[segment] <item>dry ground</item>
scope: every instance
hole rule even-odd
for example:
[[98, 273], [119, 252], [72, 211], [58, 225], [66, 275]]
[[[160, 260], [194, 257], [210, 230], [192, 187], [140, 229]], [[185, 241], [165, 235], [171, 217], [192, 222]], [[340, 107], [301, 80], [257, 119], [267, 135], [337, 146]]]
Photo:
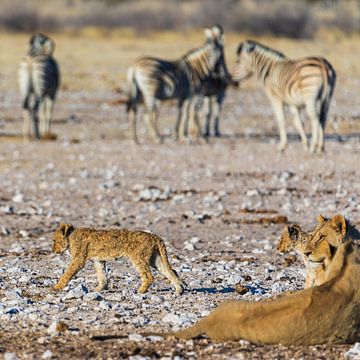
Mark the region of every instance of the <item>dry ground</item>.
[[[257, 346], [244, 342], [212, 343], [206, 339], [190, 341], [160, 341], [134, 336], [142, 331], [174, 329], [192, 324], [225, 299], [258, 300], [291, 289], [301, 289], [304, 279], [300, 258], [288, 268], [284, 257], [276, 252], [276, 244], [285, 222], [299, 222], [306, 229], [313, 227], [316, 215], [343, 213], [355, 224], [360, 224], [358, 200], [360, 193], [358, 168], [360, 117], [358, 100], [360, 67], [356, 50], [360, 44], [360, 38], [328, 37], [310, 41], [294, 41], [267, 38], [259, 39], [293, 57], [320, 55], [327, 57], [338, 72], [338, 82], [327, 129], [326, 154], [319, 156], [305, 155], [289, 120], [290, 145], [281, 155], [276, 149], [277, 133], [269, 104], [256, 83], [251, 80], [240, 90], [230, 90], [224, 106], [222, 128], [224, 135], [221, 139], [211, 139], [208, 144], [175, 144], [171, 138], [176, 114], [174, 104], [165, 104], [160, 114], [159, 128], [167, 136], [164, 145], [154, 145], [146, 139], [144, 124], [140, 121], [142, 145], [137, 147], [128, 139], [125, 108], [117, 101], [124, 97], [126, 67], [138, 56], [144, 54], [173, 58], [202, 43], [202, 33], [141, 35], [128, 32], [102, 32], [89, 29], [80, 33], [54, 35], [57, 42], [56, 56], [62, 69], [62, 87], [55, 110], [53, 130], [58, 136], [58, 140], [37, 142], [20, 139], [21, 114], [16, 83], [16, 66], [26, 47], [27, 35], [0, 34], [0, 105], [0, 357], [6, 353], [15, 353], [21, 358], [125, 358], [236, 358], [288, 358], [340, 359], [350, 345], [309, 347]], [[53, 294], [48, 291], [63, 271], [69, 259], [68, 255], [57, 256], [51, 253], [51, 236], [59, 221], [102, 228], [116, 226], [154, 231], [165, 239], [174, 266], [190, 288], [180, 298], [158, 277], [148, 294], [139, 296], [135, 291], [140, 281], [127, 261], [110, 262], [110, 288], [99, 296], [94, 292], [95, 276], [89, 263], [70, 284], [69, 289], [59, 294]], [[226, 51], [230, 69], [233, 65], [235, 50], [243, 35], [229, 34], [226, 39]], [[56, 334], [48, 328], [55, 321], [64, 322], [69, 329]], [[121, 339], [101, 341], [91, 340], [92, 335], [122, 335]], [[244, 296], [235, 292], [237, 282], [249, 290]]]

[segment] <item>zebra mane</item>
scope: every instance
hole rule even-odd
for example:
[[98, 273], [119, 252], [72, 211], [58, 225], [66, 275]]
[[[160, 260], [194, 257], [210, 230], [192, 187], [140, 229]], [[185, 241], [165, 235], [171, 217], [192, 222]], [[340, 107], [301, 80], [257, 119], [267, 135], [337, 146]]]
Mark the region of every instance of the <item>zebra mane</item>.
[[190, 60], [195, 59], [199, 57], [199, 55], [204, 55], [204, 52], [205, 54], [207, 50], [206, 47], [207, 42], [205, 45], [205, 46], [200, 47], [190, 50], [184, 55], [182, 57], [183, 60]]
[[258, 52], [268, 55], [277, 60], [283, 59], [287, 57], [281, 52], [261, 44], [258, 42], [252, 40], [248, 40], [241, 44], [240, 44], [238, 49], [237, 52], [238, 56], [246, 44], [248, 47], [248, 51], [251, 52], [255, 51]]

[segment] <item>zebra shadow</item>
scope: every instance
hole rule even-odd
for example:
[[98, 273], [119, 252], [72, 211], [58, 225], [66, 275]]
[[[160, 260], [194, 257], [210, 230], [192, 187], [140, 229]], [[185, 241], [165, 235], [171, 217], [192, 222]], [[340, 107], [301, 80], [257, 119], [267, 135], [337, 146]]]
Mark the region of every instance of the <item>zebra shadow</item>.
[[[268, 142], [274, 140], [279, 140], [279, 135], [276, 133], [271, 133], [266, 133], [247, 134], [243, 133], [222, 134], [221, 138], [228, 139], [255, 139], [261, 141]], [[337, 142], [340, 143], [347, 142], [353, 139], [360, 139], [360, 133], [354, 132], [356, 133], [342, 134], [325, 134], [324, 137], [325, 141]], [[301, 142], [300, 136], [296, 133], [288, 133], [288, 142], [291, 143]], [[308, 141], [312, 140], [311, 139], [311, 134], [307, 134]]]

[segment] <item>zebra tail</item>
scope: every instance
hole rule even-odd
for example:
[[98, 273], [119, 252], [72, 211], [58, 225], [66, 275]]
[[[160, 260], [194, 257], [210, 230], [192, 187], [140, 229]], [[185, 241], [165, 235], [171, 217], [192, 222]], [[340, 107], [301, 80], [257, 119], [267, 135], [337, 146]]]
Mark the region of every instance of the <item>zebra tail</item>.
[[326, 61], [327, 81], [327, 86], [325, 90], [325, 95], [322, 101], [320, 111], [320, 123], [323, 128], [325, 128], [327, 117], [331, 99], [333, 94], [336, 82], [336, 73], [330, 63]]

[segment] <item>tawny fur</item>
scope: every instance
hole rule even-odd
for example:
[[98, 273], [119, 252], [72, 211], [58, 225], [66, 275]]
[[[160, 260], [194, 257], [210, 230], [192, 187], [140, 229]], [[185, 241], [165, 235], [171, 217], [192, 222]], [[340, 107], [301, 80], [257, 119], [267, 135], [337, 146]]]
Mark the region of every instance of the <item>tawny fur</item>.
[[[169, 334], [162, 334], [166, 337], [174, 337], [188, 339], [207, 334], [211, 339], [220, 341], [245, 339], [255, 343], [294, 345], [310, 345], [328, 343], [352, 343], [360, 341], [360, 288], [359, 284], [360, 268], [360, 250], [355, 242], [349, 239], [339, 245], [337, 236], [333, 230], [339, 219], [333, 219], [325, 223], [321, 230], [322, 236], [321, 242], [315, 240], [319, 235], [319, 229], [313, 233], [307, 249], [310, 261], [315, 261], [327, 258], [325, 265], [325, 281], [322, 285], [299, 291], [295, 293], [257, 302], [231, 301], [223, 303], [207, 317], [188, 329]], [[335, 248], [333, 255], [329, 259], [328, 252], [330, 247]]]
[[301, 257], [305, 265], [306, 273], [305, 289], [309, 288], [316, 285], [321, 285], [316, 281], [321, 278], [321, 274], [325, 271], [322, 263], [318, 264], [312, 263], [308, 260], [304, 253], [312, 234], [304, 231], [301, 228], [298, 224], [286, 226], [281, 236], [280, 241], [276, 249], [283, 253], [290, 251], [296, 251]]
[[145, 232], [113, 229], [105, 230], [98, 230], [90, 228], [75, 228], [70, 224], [61, 224], [56, 231], [53, 238], [53, 251], [57, 253], [63, 253], [68, 247], [72, 258], [70, 265], [54, 287], [54, 290], [59, 290], [64, 288], [75, 274], [83, 268], [87, 260], [93, 260], [98, 280], [97, 292], [103, 290], [107, 285], [105, 261], [114, 260], [120, 257], [128, 257], [140, 275], [142, 283], [138, 290], [141, 293], [145, 293], [153, 282], [153, 276], [151, 272], [151, 267], [155, 268], [163, 275], [167, 278], [176, 289], [176, 293], [181, 294], [184, 288], [184, 284], [178, 277], [174, 270], [172, 269], [168, 260], [166, 248], [162, 239], [156, 235]]

